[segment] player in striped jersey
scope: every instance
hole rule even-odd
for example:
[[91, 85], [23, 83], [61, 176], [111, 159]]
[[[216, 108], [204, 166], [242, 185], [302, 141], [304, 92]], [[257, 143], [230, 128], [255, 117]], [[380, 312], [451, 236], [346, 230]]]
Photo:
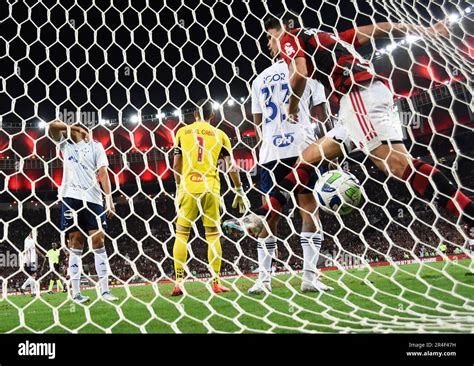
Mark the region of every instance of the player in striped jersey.
[[[474, 202], [468, 197], [438, 169], [418, 159], [412, 158], [402, 142], [402, 123], [393, 110], [393, 94], [372, 69], [370, 63], [359, 55], [355, 49], [368, 44], [377, 38], [385, 37], [390, 33], [395, 37], [404, 36], [413, 33], [435, 37], [448, 37], [450, 32], [443, 21], [428, 27], [410, 24], [390, 23], [381, 23], [359, 27], [334, 34], [307, 28], [290, 28], [288, 19], [281, 20], [270, 16], [265, 23], [270, 48], [277, 49], [292, 71], [290, 78], [292, 94], [289, 101], [289, 118], [298, 122], [298, 104], [309, 78], [319, 79], [339, 100], [339, 117], [340, 123], [354, 144], [363, 150], [380, 170], [385, 173], [407, 183], [415, 194], [429, 201], [436, 199], [437, 205], [445, 208], [465, 222], [468, 237], [474, 237]], [[242, 231], [258, 232], [262, 225], [262, 216], [277, 214], [287, 202], [289, 197], [284, 190], [292, 190], [296, 184], [298, 192], [307, 184], [314, 164], [325, 158], [330, 159], [343, 153], [338, 146], [330, 142], [324, 146], [318, 143], [311, 145], [303, 152], [301, 160], [296, 163], [293, 171], [285, 177], [279, 185], [283, 189], [276, 189], [270, 198], [270, 205], [266, 204], [254, 211], [256, 216], [246, 217], [240, 220]]]
[[172, 296], [182, 295], [184, 290], [183, 283], [185, 276], [185, 266], [187, 259], [187, 244], [192, 226], [200, 217], [205, 229], [205, 237], [208, 244], [208, 259], [212, 274], [212, 290], [216, 293], [227, 292], [231, 290], [222, 285], [219, 277], [222, 259], [222, 250], [220, 242], [220, 234], [218, 228], [220, 224], [220, 180], [217, 166], [219, 157], [223, 157], [229, 174], [235, 188], [235, 196], [232, 207], [239, 208], [240, 213], [244, 213], [248, 204], [244, 194], [239, 175], [232, 162], [230, 141], [228, 137], [223, 131], [213, 127], [210, 123], [214, 115], [211, 101], [202, 100], [197, 103], [198, 107], [194, 113], [195, 122], [178, 130], [175, 137], [174, 162], [173, 166], [177, 187], [176, 203], [177, 207], [176, 237], [173, 249], [176, 283]]

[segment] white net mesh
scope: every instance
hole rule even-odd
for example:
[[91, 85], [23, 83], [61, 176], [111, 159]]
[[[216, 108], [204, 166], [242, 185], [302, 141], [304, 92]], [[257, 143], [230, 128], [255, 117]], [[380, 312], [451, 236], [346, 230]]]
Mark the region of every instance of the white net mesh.
[[[263, 18], [289, 10], [285, 4], [195, 0], [190, 2], [154, 1], [97, 2], [72, 1], [9, 1], [7, 11], [2, 12], [2, 96], [0, 142], [0, 222], [1, 332], [351, 332], [355, 331], [406, 332], [449, 331], [472, 332], [474, 328], [474, 280], [468, 242], [458, 219], [432, 201], [420, 200], [404, 184], [386, 179], [360, 151], [345, 152], [338, 164], [358, 177], [367, 197], [361, 208], [344, 217], [320, 214], [325, 236], [318, 264], [323, 282], [335, 288], [330, 292], [302, 293], [300, 289], [303, 255], [300, 244], [301, 222], [296, 201], [283, 211], [287, 219], [278, 226], [278, 255], [273, 261], [272, 292], [254, 296], [247, 293], [258, 275], [257, 241], [247, 236], [240, 240], [223, 237], [221, 278], [231, 292], [217, 295], [211, 291], [206, 238], [201, 224], [196, 221], [190, 238], [184, 297], [170, 297], [174, 285], [173, 246], [176, 236], [175, 189], [172, 167], [174, 136], [181, 126], [193, 120], [193, 102], [209, 96], [215, 103], [215, 125], [229, 135], [245, 191], [254, 208], [262, 202], [258, 170], [256, 130], [250, 108], [251, 81], [272, 62], [267, 52]], [[432, 1], [327, 1], [319, 5], [291, 1], [291, 10], [305, 25], [331, 33], [386, 20], [427, 26], [447, 17], [450, 37], [411, 36], [396, 39], [388, 35], [358, 50], [390, 84], [395, 94], [410, 154], [439, 168], [468, 196], [473, 193], [473, 106], [472, 102], [473, 8], [465, 1]], [[105, 243], [110, 263], [112, 292], [120, 301], [107, 303], [98, 296], [93, 250], [87, 245], [83, 255], [82, 293], [91, 297], [91, 302], [78, 306], [64, 293], [47, 294], [50, 279], [60, 278], [68, 284], [66, 238], [60, 229], [60, 206], [56, 193], [62, 177], [62, 159], [53, 141], [45, 134], [46, 123], [57, 118], [69, 124], [80, 121], [91, 129], [93, 138], [103, 145], [109, 161], [109, 172], [117, 214], [107, 227]], [[25, 239], [32, 230], [37, 248], [44, 253], [56, 242], [63, 249], [57, 273], [40, 259], [35, 283], [42, 291], [34, 297], [21, 296], [21, 287], [29, 277], [21, 262]], [[223, 220], [242, 216], [231, 206], [234, 195], [227, 178], [222, 180]], [[337, 106], [328, 98], [332, 118], [337, 118]]]

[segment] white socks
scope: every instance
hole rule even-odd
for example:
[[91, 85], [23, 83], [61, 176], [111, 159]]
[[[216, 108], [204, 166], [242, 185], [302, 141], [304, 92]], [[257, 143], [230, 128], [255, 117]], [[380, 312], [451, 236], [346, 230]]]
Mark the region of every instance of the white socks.
[[271, 274], [272, 258], [275, 256], [277, 239], [272, 236], [266, 237], [268, 238], [258, 240], [257, 249], [259, 269], [259, 280], [262, 282], [271, 282]]
[[80, 293], [80, 283], [82, 271], [82, 250], [78, 249], [70, 249], [69, 264], [69, 271], [70, 279], [73, 295], [73, 297]]
[[[101, 294], [109, 291], [109, 285], [108, 281], [109, 271], [109, 264], [107, 255], [105, 247], [102, 247], [93, 251], [94, 255], [96, 272], [99, 278], [99, 282]], [[73, 297], [80, 293], [80, 283], [82, 272], [82, 250], [74, 249], [70, 249], [69, 266], [69, 271]]]
[[31, 277], [29, 277], [23, 284], [21, 287], [22, 290], [26, 290], [27, 287], [30, 286], [31, 294], [36, 294], [36, 280]]
[[310, 232], [302, 232], [300, 240], [303, 251], [303, 280], [305, 281], [312, 282], [316, 277], [317, 265], [320, 251], [322, 243], [322, 236], [320, 233]]
[[94, 250], [94, 254], [95, 264], [96, 271], [99, 278], [99, 282], [101, 294], [104, 294], [105, 292], [109, 292], [109, 264], [105, 246], [104, 247]]

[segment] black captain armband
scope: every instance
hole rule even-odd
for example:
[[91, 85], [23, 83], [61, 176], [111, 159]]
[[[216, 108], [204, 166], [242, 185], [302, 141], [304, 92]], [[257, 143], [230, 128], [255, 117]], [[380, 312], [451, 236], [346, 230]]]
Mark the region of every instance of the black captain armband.
[[182, 155], [182, 152], [180, 147], [175, 147], [174, 150], [174, 155]]
[[230, 151], [226, 148], [223, 147], [221, 150], [220, 154], [223, 158], [224, 157], [230, 156]]

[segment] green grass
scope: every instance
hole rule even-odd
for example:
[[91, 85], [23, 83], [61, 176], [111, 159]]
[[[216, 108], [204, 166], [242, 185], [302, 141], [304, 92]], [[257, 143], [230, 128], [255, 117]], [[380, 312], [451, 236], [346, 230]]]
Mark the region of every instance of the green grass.
[[179, 298], [169, 297], [173, 284], [137, 286], [113, 289], [114, 294], [122, 300], [113, 305], [97, 299], [95, 290], [84, 291], [93, 301], [86, 306], [77, 305], [68, 300], [65, 294], [43, 295], [38, 299], [27, 296], [11, 296], [0, 301], [0, 332], [98, 333], [102, 332], [125, 333], [151, 332], [155, 333], [260, 332], [290, 333], [295, 332], [468, 332], [474, 331], [474, 276], [467, 276], [470, 260], [454, 262], [442, 262], [419, 265], [408, 265], [357, 270], [325, 272], [323, 281], [335, 288], [334, 292], [303, 294], [299, 292], [300, 280], [299, 276], [282, 275], [274, 277], [272, 295], [247, 296], [247, 289], [253, 284], [254, 278], [241, 278], [227, 282], [235, 290], [230, 293], [215, 295], [210, 292], [205, 282], [186, 282], [187, 295]]

